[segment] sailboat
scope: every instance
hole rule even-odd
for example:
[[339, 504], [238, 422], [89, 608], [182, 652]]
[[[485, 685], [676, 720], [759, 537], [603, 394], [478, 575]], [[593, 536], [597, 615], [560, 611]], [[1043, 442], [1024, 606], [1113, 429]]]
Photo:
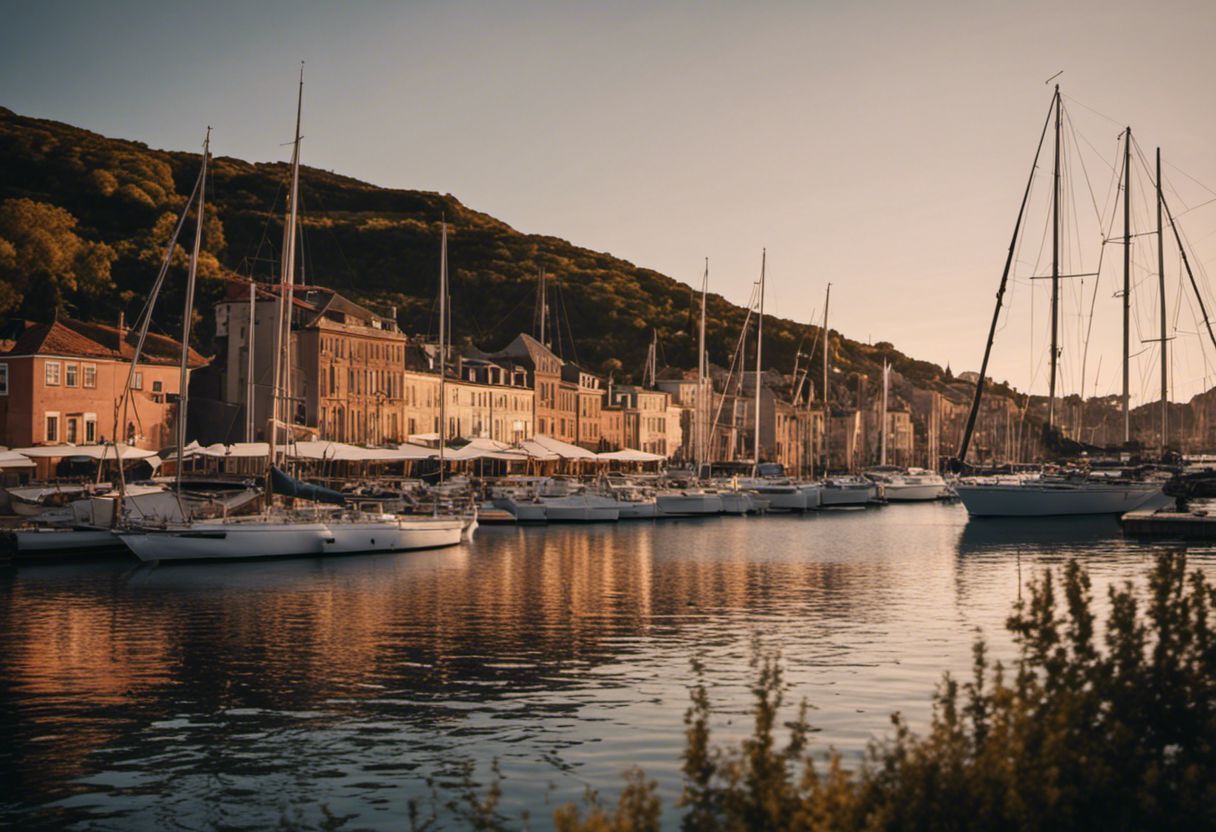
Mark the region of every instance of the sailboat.
[[880, 437], [880, 447], [879, 466], [866, 472], [866, 477], [878, 485], [882, 496], [888, 502], [931, 502], [947, 496], [949, 489], [943, 477], [934, 472], [918, 468], [904, 469], [888, 465], [888, 450], [889, 414], [888, 407], [891, 365], [884, 359], [883, 368], [883, 388], [879, 421]]
[[[1120, 514], [1139, 508], [1160, 492], [1160, 483], [1064, 476], [1035, 478], [1011, 482], [978, 479], [962, 480], [954, 488], [971, 517], [1003, 516], [1016, 517], [1072, 516], [1103, 514]], [[996, 298], [996, 303], [971, 409], [965, 426], [957, 462], [964, 465], [981, 403], [989, 360], [1023, 220], [1048, 127], [1054, 119], [1054, 151], [1052, 201], [1052, 274], [1050, 382], [1048, 412], [1048, 429], [1054, 427], [1057, 373], [1059, 358], [1059, 311], [1060, 279], [1071, 276], [1060, 274], [1061, 200], [1061, 147], [1062, 97], [1057, 83], [1036, 150], [1034, 161], [1017, 217]], [[1123, 351], [1124, 355], [1123, 388], [1124, 439], [1129, 439], [1129, 331], [1130, 275], [1129, 252], [1131, 242], [1130, 215], [1131, 127], [1124, 132], [1124, 224]]]
[[[217, 560], [350, 554], [361, 552], [392, 552], [456, 545], [461, 541], [466, 524], [460, 517], [403, 517], [318, 508], [317, 501], [342, 504], [344, 496], [294, 480], [275, 466], [279, 429], [286, 428], [289, 442], [294, 419], [290, 415], [290, 340], [298, 203], [300, 147], [300, 118], [303, 82], [301, 69], [290, 189], [281, 269], [272, 412], [268, 424], [269, 452], [264, 511], [257, 515], [235, 518], [224, 517], [152, 524], [129, 524], [117, 534], [142, 561]], [[200, 186], [195, 243], [191, 257], [182, 348], [183, 379], [188, 352], [190, 311], [204, 215], [203, 191]], [[300, 512], [274, 506], [275, 491], [287, 496], [314, 500], [314, 507]], [[178, 448], [184, 447], [188, 385], [183, 381], [178, 417]], [[445, 224], [441, 286], [446, 289], [446, 228]], [[180, 494], [181, 453], [179, 449], [177, 486]], [[204, 180], [209, 151], [204, 148]]]

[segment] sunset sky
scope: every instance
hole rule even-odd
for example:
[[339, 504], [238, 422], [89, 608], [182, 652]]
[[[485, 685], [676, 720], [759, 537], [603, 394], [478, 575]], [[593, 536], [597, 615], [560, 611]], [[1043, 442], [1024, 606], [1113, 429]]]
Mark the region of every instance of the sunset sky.
[[[693, 283], [708, 255], [712, 290], [745, 304], [766, 246], [770, 271], [766, 311], [804, 322], [822, 313], [824, 286], [832, 281], [832, 324], [854, 339], [889, 340], [906, 353], [963, 369], [977, 369], [1009, 237], [1052, 92], [1043, 82], [1058, 71], [1070, 120], [1069, 269], [1092, 272], [1100, 249], [1095, 204], [1108, 222], [1118, 134], [1129, 123], [1146, 158], [1162, 145], [1173, 210], [1193, 243], [1203, 271], [1216, 266], [1216, 184], [1215, 7], [1210, 2], [826, 3], [208, 3], [177, 7], [163, 3], [70, 4], [7, 2], [0, 32], [0, 104], [26, 115], [51, 118], [163, 148], [196, 150], [209, 124], [216, 153], [254, 160], [287, 159], [298, 62], [306, 60], [303, 162], [387, 186], [442, 191], [523, 231], [556, 235]], [[1010, 312], [999, 334], [992, 375], [1045, 393], [1047, 282], [1024, 279], [1050, 270], [1041, 255], [1049, 181], [1040, 177], [1028, 218]], [[1096, 304], [1085, 392], [1108, 393], [1119, 390], [1121, 248], [1107, 246]], [[1154, 239], [1136, 241], [1135, 308], [1133, 402], [1156, 397], [1154, 366], [1157, 306]], [[1178, 299], [1178, 253], [1167, 239], [1168, 308], [1178, 330], [1175, 399], [1216, 383], [1216, 349], [1201, 353], [1192, 299]], [[1080, 387], [1080, 337], [1093, 286], [1071, 282], [1065, 300], [1063, 390]], [[1150, 230], [1152, 204], [1141, 201], [1133, 234]], [[1134, 202], [1152, 182], [1140, 171], [1133, 181]], [[1051, 173], [1047, 149], [1039, 173]]]

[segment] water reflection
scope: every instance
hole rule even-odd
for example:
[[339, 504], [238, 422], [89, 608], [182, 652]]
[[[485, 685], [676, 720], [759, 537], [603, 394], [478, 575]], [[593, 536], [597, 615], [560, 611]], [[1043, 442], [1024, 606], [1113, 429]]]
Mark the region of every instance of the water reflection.
[[28, 826], [92, 825], [154, 828], [273, 827], [286, 805], [355, 815], [357, 827], [402, 829], [405, 800], [427, 793], [426, 778], [449, 780], [469, 761], [483, 774], [493, 758], [502, 761], [509, 813], [529, 808], [543, 829], [546, 800], [578, 799], [587, 784], [611, 793], [623, 768], [638, 762], [658, 779], [669, 807], [675, 800], [691, 656], [704, 656], [725, 737], [745, 730], [752, 637], [783, 651], [791, 685], [814, 702], [821, 740], [856, 754], [897, 709], [922, 720], [941, 670], [965, 668], [975, 626], [995, 635], [1023, 581], [1018, 568], [1071, 553], [1083, 553], [1103, 581], [1135, 574], [1150, 549], [1123, 541], [1103, 525], [969, 525], [957, 506], [893, 506], [877, 511], [757, 520], [732, 518], [580, 528], [484, 529], [471, 547], [410, 555], [199, 566], [137, 567], [124, 562], [22, 569], [0, 578], [0, 728], [9, 741], [0, 748], [0, 817]]

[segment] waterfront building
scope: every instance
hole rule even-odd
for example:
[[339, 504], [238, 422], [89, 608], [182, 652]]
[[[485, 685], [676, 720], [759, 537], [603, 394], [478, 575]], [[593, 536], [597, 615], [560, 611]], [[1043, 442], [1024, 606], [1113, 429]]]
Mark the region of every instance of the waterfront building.
[[[133, 378], [133, 391], [125, 425], [118, 425], [116, 408], [127, 385], [138, 334], [123, 327], [59, 318], [51, 323], [20, 322], [20, 330], [0, 355], [0, 444], [15, 447], [63, 444], [94, 444], [117, 439], [143, 449], [158, 450], [174, 443], [176, 407], [180, 377], [180, 343], [170, 337], [148, 333], [139, 367]], [[191, 371], [207, 364], [205, 357], [190, 349], [188, 365]]]
[[608, 390], [609, 405], [620, 408], [622, 427], [622, 446], [668, 457], [674, 450], [669, 443], [674, 437], [677, 448], [682, 438], [679, 432], [679, 425], [669, 426], [669, 420], [675, 417], [669, 415], [670, 398], [666, 392], [632, 385], [616, 385]]
[[596, 450], [600, 447], [602, 435], [602, 409], [604, 394], [599, 377], [568, 361], [562, 368], [563, 382], [567, 385], [574, 385], [576, 398], [575, 435], [574, 443], [590, 450]]
[[577, 439], [578, 382], [563, 382], [562, 373], [563, 361], [546, 346], [531, 336], [521, 333], [502, 350], [482, 356], [488, 360], [505, 365], [522, 367], [526, 374], [526, 383], [534, 392], [533, 435], [546, 435], [572, 443]]

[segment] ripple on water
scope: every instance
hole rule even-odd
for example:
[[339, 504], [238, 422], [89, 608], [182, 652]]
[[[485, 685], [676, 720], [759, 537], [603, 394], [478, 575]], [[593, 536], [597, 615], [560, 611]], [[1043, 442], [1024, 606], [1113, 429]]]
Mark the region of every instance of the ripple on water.
[[[805, 696], [819, 747], [836, 746], [855, 760], [869, 740], [887, 731], [892, 710], [922, 726], [942, 671], [966, 671], [976, 631], [985, 633], [998, 657], [1010, 652], [1002, 621], [1034, 571], [1076, 555], [1089, 564], [1098, 600], [1109, 584], [1139, 577], [1155, 548], [1121, 540], [1112, 522], [971, 523], [958, 507], [929, 505], [801, 517], [735, 518], [593, 527], [484, 528], [471, 547], [399, 556], [150, 568], [120, 562], [23, 568], [0, 578], [0, 816], [0, 825], [139, 829], [275, 826], [284, 817], [316, 821], [322, 804], [362, 828], [403, 828], [406, 802], [438, 790], [437, 808], [461, 789], [469, 769], [483, 783], [495, 760], [504, 779], [504, 810], [543, 829], [554, 805], [581, 797], [586, 786], [611, 795], [628, 766], [639, 765], [657, 780], [668, 808], [679, 794], [679, 763], [693, 658], [703, 662], [720, 739], [739, 739], [748, 733], [753, 644], [782, 652], [791, 706]], [[1193, 549], [1193, 562], [1211, 569], [1212, 548]]]

